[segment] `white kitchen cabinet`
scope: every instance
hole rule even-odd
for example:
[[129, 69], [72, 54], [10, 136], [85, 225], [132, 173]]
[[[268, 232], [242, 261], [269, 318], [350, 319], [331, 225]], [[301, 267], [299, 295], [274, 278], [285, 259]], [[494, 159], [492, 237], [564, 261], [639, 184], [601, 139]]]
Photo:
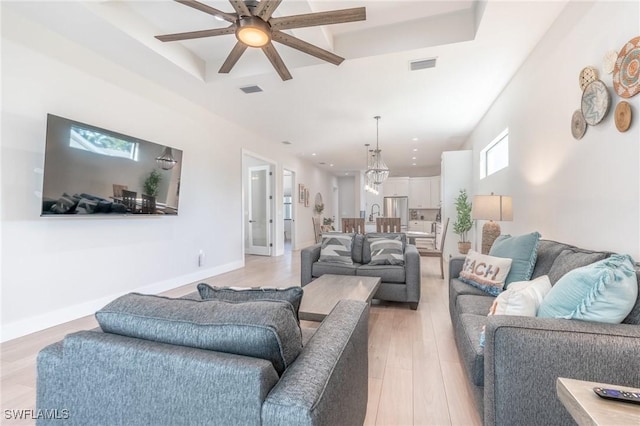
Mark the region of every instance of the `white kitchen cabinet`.
[[397, 177], [395, 178], [388, 178], [383, 184], [383, 194], [385, 197], [390, 196], [409, 196], [409, 177]]
[[413, 232], [424, 232], [423, 229], [423, 221], [414, 220], [410, 220], [408, 224], [408, 231]]
[[409, 209], [435, 209], [440, 207], [440, 176], [435, 176], [431, 177], [421, 177], [409, 179]]
[[431, 208], [440, 208], [441, 204], [441, 180], [440, 176], [435, 176], [430, 178], [430, 204]]

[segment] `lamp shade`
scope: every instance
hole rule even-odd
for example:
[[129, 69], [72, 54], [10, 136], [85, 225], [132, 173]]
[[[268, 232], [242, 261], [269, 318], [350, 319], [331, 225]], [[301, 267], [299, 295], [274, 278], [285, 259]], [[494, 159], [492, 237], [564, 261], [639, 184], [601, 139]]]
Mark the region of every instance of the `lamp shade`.
[[480, 195], [474, 196], [472, 207], [472, 218], [482, 220], [505, 221], [513, 221], [512, 200], [511, 196], [495, 195]]

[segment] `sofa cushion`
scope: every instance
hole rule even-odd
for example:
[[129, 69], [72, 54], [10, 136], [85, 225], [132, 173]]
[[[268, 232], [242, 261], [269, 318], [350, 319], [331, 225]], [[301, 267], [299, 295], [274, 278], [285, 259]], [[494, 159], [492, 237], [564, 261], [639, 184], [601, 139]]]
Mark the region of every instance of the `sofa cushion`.
[[553, 318], [574, 319], [610, 323], [621, 323], [631, 311], [635, 304], [638, 296], [638, 283], [632, 260], [629, 255], [613, 255], [608, 258], [587, 266], [575, 269], [564, 275], [556, 284], [544, 299], [538, 313], [538, 317]]
[[363, 253], [363, 249], [365, 237], [363, 234], [355, 234], [353, 239], [352, 246], [352, 256], [353, 262], [358, 263], [363, 263], [362, 259]]
[[354, 235], [353, 233], [330, 232], [322, 235], [321, 251], [320, 255], [319, 262], [324, 263], [335, 263], [349, 265], [353, 264], [352, 253], [352, 243]]
[[636, 279], [638, 283], [638, 296], [636, 300], [635, 304], [628, 316], [623, 320], [623, 323], [628, 324], [640, 325], [640, 263], [636, 263], [635, 265]]
[[399, 239], [402, 243], [403, 254], [404, 253], [406, 244], [406, 234], [402, 233], [367, 233], [364, 238], [363, 247], [362, 264], [368, 264], [371, 260], [371, 251], [370, 244], [371, 240], [374, 240], [380, 238], [395, 239]]
[[356, 275], [361, 276], [376, 277], [380, 277], [382, 282], [389, 283], [395, 283], [404, 284], [406, 281], [405, 266], [387, 265], [373, 265], [369, 264], [359, 266], [356, 271]]
[[484, 295], [462, 295], [457, 298], [457, 308], [458, 312], [467, 314], [482, 315], [486, 316], [488, 313], [496, 298], [488, 295], [483, 292]]
[[484, 386], [484, 348], [480, 346], [480, 338], [481, 332], [487, 321], [487, 315], [461, 314], [459, 319], [456, 323], [455, 337], [460, 356], [469, 377], [472, 383], [477, 386]]
[[602, 252], [597, 252], [583, 251], [576, 248], [567, 248], [562, 251], [555, 260], [548, 274], [551, 284], [553, 285], [563, 276], [570, 271], [577, 268], [592, 264], [605, 258], [610, 254]]
[[290, 303], [282, 301], [256, 301], [241, 303], [232, 303], [214, 300], [200, 301], [185, 299], [173, 299], [160, 296], [131, 293], [114, 300], [96, 313], [96, 319], [104, 332], [171, 344], [265, 359], [272, 363], [279, 375], [295, 360], [302, 348], [301, 332]]
[[403, 244], [399, 238], [392, 239], [382, 238], [370, 239], [371, 260], [368, 265], [404, 265], [404, 259]]
[[573, 247], [566, 244], [550, 240], [540, 240], [538, 244], [536, 262], [531, 279], [534, 279], [540, 276], [548, 274], [557, 256], [565, 249]]
[[512, 236], [507, 234], [499, 236], [493, 244], [488, 255], [499, 257], [508, 258], [512, 259], [511, 267], [505, 281], [505, 288], [507, 288], [511, 282], [528, 281], [531, 277], [536, 262], [537, 254], [537, 249], [540, 237], [540, 233], [534, 231], [533, 233], [517, 236]]
[[478, 253], [474, 250], [470, 250], [465, 259], [459, 279], [464, 282], [480, 289], [494, 296], [500, 293], [503, 289], [505, 280], [509, 272], [509, 270], [513, 259], [495, 257]]
[[303, 295], [303, 291], [301, 287], [276, 288], [272, 287], [265, 287], [243, 288], [237, 287], [233, 288], [229, 287], [217, 287], [204, 283], [199, 283], [197, 288], [202, 300], [219, 300], [229, 302], [242, 302], [260, 300], [276, 300], [285, 301], [291, 304], [294, 310], [297, 320], [300, 305]]
[[356, 275], [356, 269], [362, 265], [355, 263], [351, 264], [327, 263], [314, 262], [312, 265], [312, 277], [316, 278], [321, 276], [325, 274], [346, 275]]

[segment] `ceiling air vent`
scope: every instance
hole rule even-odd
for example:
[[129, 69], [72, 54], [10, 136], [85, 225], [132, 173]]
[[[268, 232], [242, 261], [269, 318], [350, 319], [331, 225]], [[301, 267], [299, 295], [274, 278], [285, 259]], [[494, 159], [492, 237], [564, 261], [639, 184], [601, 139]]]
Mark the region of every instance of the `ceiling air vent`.
[[263, 91], [260, 87], [256, 85], [252, 85], [252, 86], [241, 87], [240, 90], [241, 90], [246, 94], [261, 92]]
[[431, 68], [433, 68], [436, 66], [436, 62], [437, 58], [430, 58], [428, 59], [424, 59], [420, 60], [410, 61], [410, 70], [413, 71]]

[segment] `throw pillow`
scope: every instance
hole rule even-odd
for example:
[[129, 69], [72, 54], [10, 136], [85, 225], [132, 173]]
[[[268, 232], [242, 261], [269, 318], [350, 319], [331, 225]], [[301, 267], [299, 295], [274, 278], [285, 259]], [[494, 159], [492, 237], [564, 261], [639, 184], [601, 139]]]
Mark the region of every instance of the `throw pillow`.
[[353, 264], [352, 255], [352, 242], [354, 234], [350, 233], [325, 233], [322, 237], [321, 250], [319, 262], [336, 263], [352, 265]]
[[587, 252], [571, 249], [565, 249], [555, 259], [548, 273], [550, 280], [553, 285], [568, 272], [574, 269], [592, 264], [606, 258], [610, 254], [603, 252]]
[[482, 290], [492, 295], [496, 296], [502, 292], [505, 280], [509, 272], [512, 263], [512, 259], [495, 257], [478, 253], [474, 250], [470, 250], [465, 259], [462, 270], [459, 275], [459, 279], [464, 282]]
[[[551, 289], [551, 284], [547, 275], [528, 281], [514, 282], [503, 292], [497, 296], [492, 305], [488, 316], [497, 315], [511, 315], [535, 317], [540, 306], [545, 296]], [[480, 336], [480, 347], [484, 347], [485, 341], [485, 327], [483, 326]]]
[[531, 278], [536, 262], [538, 244], [541, 235], [537, 231], [529, 234], [519, 236], [501, 235], [494, 241], [488, 255], [506, 258], [511, 258], [513, 261], [508, 275], [505, 281], [505, 289], [513, 282], [527, 281]]
[[398, 239], [377, 238], [370, 240], [371, 260], [368, 265], [404, 265], [403, 243]]
[[638, 294], [638, 288], [636, 276], [632, 259], [627, 255], [613, 255], [608, 258], [573, 270], [564, 275], [554, 286], [544, 299], [538, 312], [538, 317], [553, 318], [574, 319], [610, 323], [620, 323], [631, 311], [636, 301]]
[[113, 301], [96, 313], [96, 319], [104, 332], [164, 343], [197, 348], [264, 359], [272, 363], [279, 375], [293, 362], [302, 350], [302, 339], [300, 327], [296, 321], [291, 304], [283, 301], [255, 301], [240, 303], [231, 303], [214, 300], [201, 301], [186, 299], [175, 299], [159, 296], [130, 293]]
[[202, 300], [219, 300], [229, 302], [242, 302], [260, 300], [276, 300], [285, 301], [291, 304], [295, 313], [297, 320], [300, 305], [303, 295], [303, 289], [300, 287], [278, 288], [260, 287], [249, 288], [229, 287], [213, 287], [205, 283], [201, 283], [196, 286]]

